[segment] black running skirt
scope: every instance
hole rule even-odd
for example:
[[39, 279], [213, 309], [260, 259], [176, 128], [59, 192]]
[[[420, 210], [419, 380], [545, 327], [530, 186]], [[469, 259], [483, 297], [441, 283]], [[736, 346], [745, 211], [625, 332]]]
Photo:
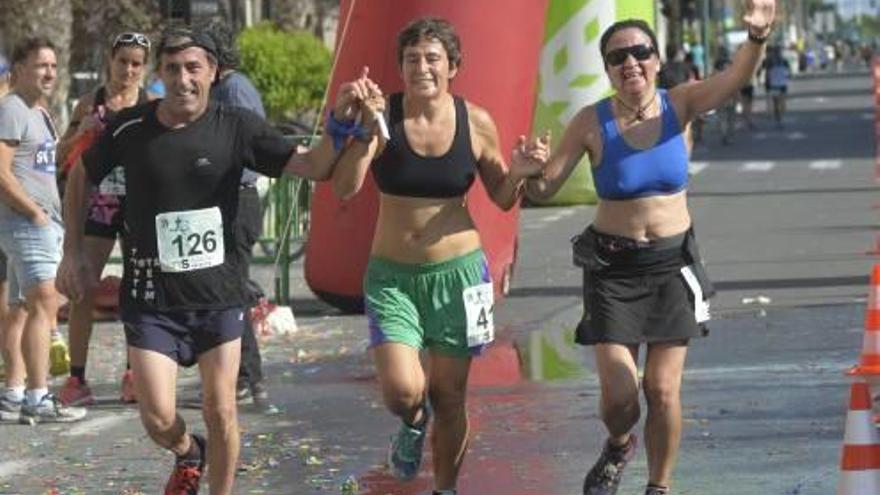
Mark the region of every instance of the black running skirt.
[[680, 341], [708, 335], [708, 299], [714, 292], [703, 269], [692, 229], [676, 236], [646, 241], [640, 241], [596, 232], [591, 226], [582, 234], [573, 239], [576, 264], [583, 266], [583, 296], [584, 314], [577, 328], [576, 341], [584, 345], [603, 343], [635, 344]]

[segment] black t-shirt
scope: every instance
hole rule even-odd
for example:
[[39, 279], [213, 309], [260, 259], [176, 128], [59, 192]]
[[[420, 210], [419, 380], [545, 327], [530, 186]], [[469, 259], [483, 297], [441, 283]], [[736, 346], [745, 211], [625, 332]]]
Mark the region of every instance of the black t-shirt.
[[[127, 185], [127, 202], [124, 214], [126, 228], [123, 277], [120, 300], [123, 307], [165, 311], [177, 310], [220, 309], [243, 305], [248, 299], [247, 281], [241, 276], [243, 261], [236, 248], [236, 223], [240, 179], [245, 167], [271, 177], [278, 177], [293, 152], [292, 144], [260, 117], [248, 110], [211, 103], [200, 118], [182, 128], [170, 129], [161, 124], [156, 117], [157, 101], [122, 110], [83, 158], [89, 179], [98, 185], [117, 163], [123, 167]], [[207, 209], [219, 207], [223, 232], [223, 260], [221, 264], [185, 271], [164, 271], [160, 264], [157, 231], [157, 214]], [[179, 241], [180, 255], [218, 250], [216, 231], [213, 236], [203, 231], [187, 236], [187, 230], [179, 230], [185, 234]]]

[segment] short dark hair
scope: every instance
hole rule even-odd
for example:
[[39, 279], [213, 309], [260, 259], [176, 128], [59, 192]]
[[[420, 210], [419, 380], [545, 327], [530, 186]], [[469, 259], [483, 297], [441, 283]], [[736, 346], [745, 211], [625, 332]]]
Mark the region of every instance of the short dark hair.
[[56, 46], [48, 37], [40, 36], [28, 38], [18, 44], [12, 52], [12, 66], [25, 62], [29, 55], [33, 52], [46, 48], [56, 51]]
[[640, 19], [629, 19], [616, 22], [606, 29], [600, 40], [600, 50], [603, 61], [605, 56], [608, 43], [613, 35], [617, 32], [626, 29], [633, 28], [638, 29], [645, 33], [651, 40], [652, 47], [656, 53], [658, 53], [657, 38], [655, 33], [648, 23]]
[[439, 41], [445, 49], [450, 65], [457, 68], [461, 66], [462, 56], [460, 39], [453, 26], [449, 21], [436, 17], [423, 17], [415, 20], [408, 24], [398, 35], [398, 64], [402, 66], [405, 47], [415, 46], [421, 39], [433, 39]]
[[240, 64], [240, 57], [235, 44], [235, 34], [229, 25], [225, 22], [217, 21], [213, 21], [203, 27], [205, 34], [212, 38], [217, 50], [217, 58], [218, 64], [221, 69], [236, 69]]
[[203, 49], [206, 53], [210, 62], [217, 64], [217, 48], [212, 37], [208, 35], [201, 29], [193, 29], [182, 27], [172, 27], [165, 30], [162, 34], [160, 41], [156, 50], [156, 61], [160, 63], [162, 54], [173, 54], [191, 47], [198, 47]]

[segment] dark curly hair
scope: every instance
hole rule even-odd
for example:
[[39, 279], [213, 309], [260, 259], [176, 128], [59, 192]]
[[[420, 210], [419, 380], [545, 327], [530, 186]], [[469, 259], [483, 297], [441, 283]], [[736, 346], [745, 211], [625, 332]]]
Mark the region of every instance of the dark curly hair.
[[436, 17], [423, 17], [415, 20], [408, 24], [398, 35], [398, 64], [402, 66], [405, 47], [413, 46], [423, 39], [433, 39], [439, 41], [445, 49], [450, 65], [455, 68], [459, 68], [462, 61], [461, 44], [460, 39], [453, 26], [449, 21]]

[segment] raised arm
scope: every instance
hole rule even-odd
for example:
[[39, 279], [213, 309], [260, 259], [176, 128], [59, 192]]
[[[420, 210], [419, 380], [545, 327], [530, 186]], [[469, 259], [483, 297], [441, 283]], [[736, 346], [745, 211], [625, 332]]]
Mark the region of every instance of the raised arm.
[[335, 195], [343, 200], [348, 200], [361, 189], [372, 160], [383, 151], [386, 139], [379, 131], [379, 119], [384, 117], [386, 102], [381, 90], [375, 83], [368, 78], [368, 69], [365, 67], [360, 78], [342, 85], [337, 93], [337, 100], [331, 117], [334, 122], [328, 122], [328, 134], [335, 133], [341, 136], [343, 130], [338, 127], [349, 128], [359, 125], [362, 129], [359, 134], [347, 140], [340, 152], [338, 163], [333, 172], [332, 182]]
[[763, 56], [767, 39], [770, 35], [775, 14], [776, 0], [747, 0], [744, 20], [748, 33], [748, 39], [737, 51], [730, 66], [724, 70], [704, 80], [685, 85], [678, 86], [670, 90], [670, 96], [678, 109], [683, 113], [680, 117], [684, 123], [689, 123], [698, 115], [720, 106], [749, 82]]

